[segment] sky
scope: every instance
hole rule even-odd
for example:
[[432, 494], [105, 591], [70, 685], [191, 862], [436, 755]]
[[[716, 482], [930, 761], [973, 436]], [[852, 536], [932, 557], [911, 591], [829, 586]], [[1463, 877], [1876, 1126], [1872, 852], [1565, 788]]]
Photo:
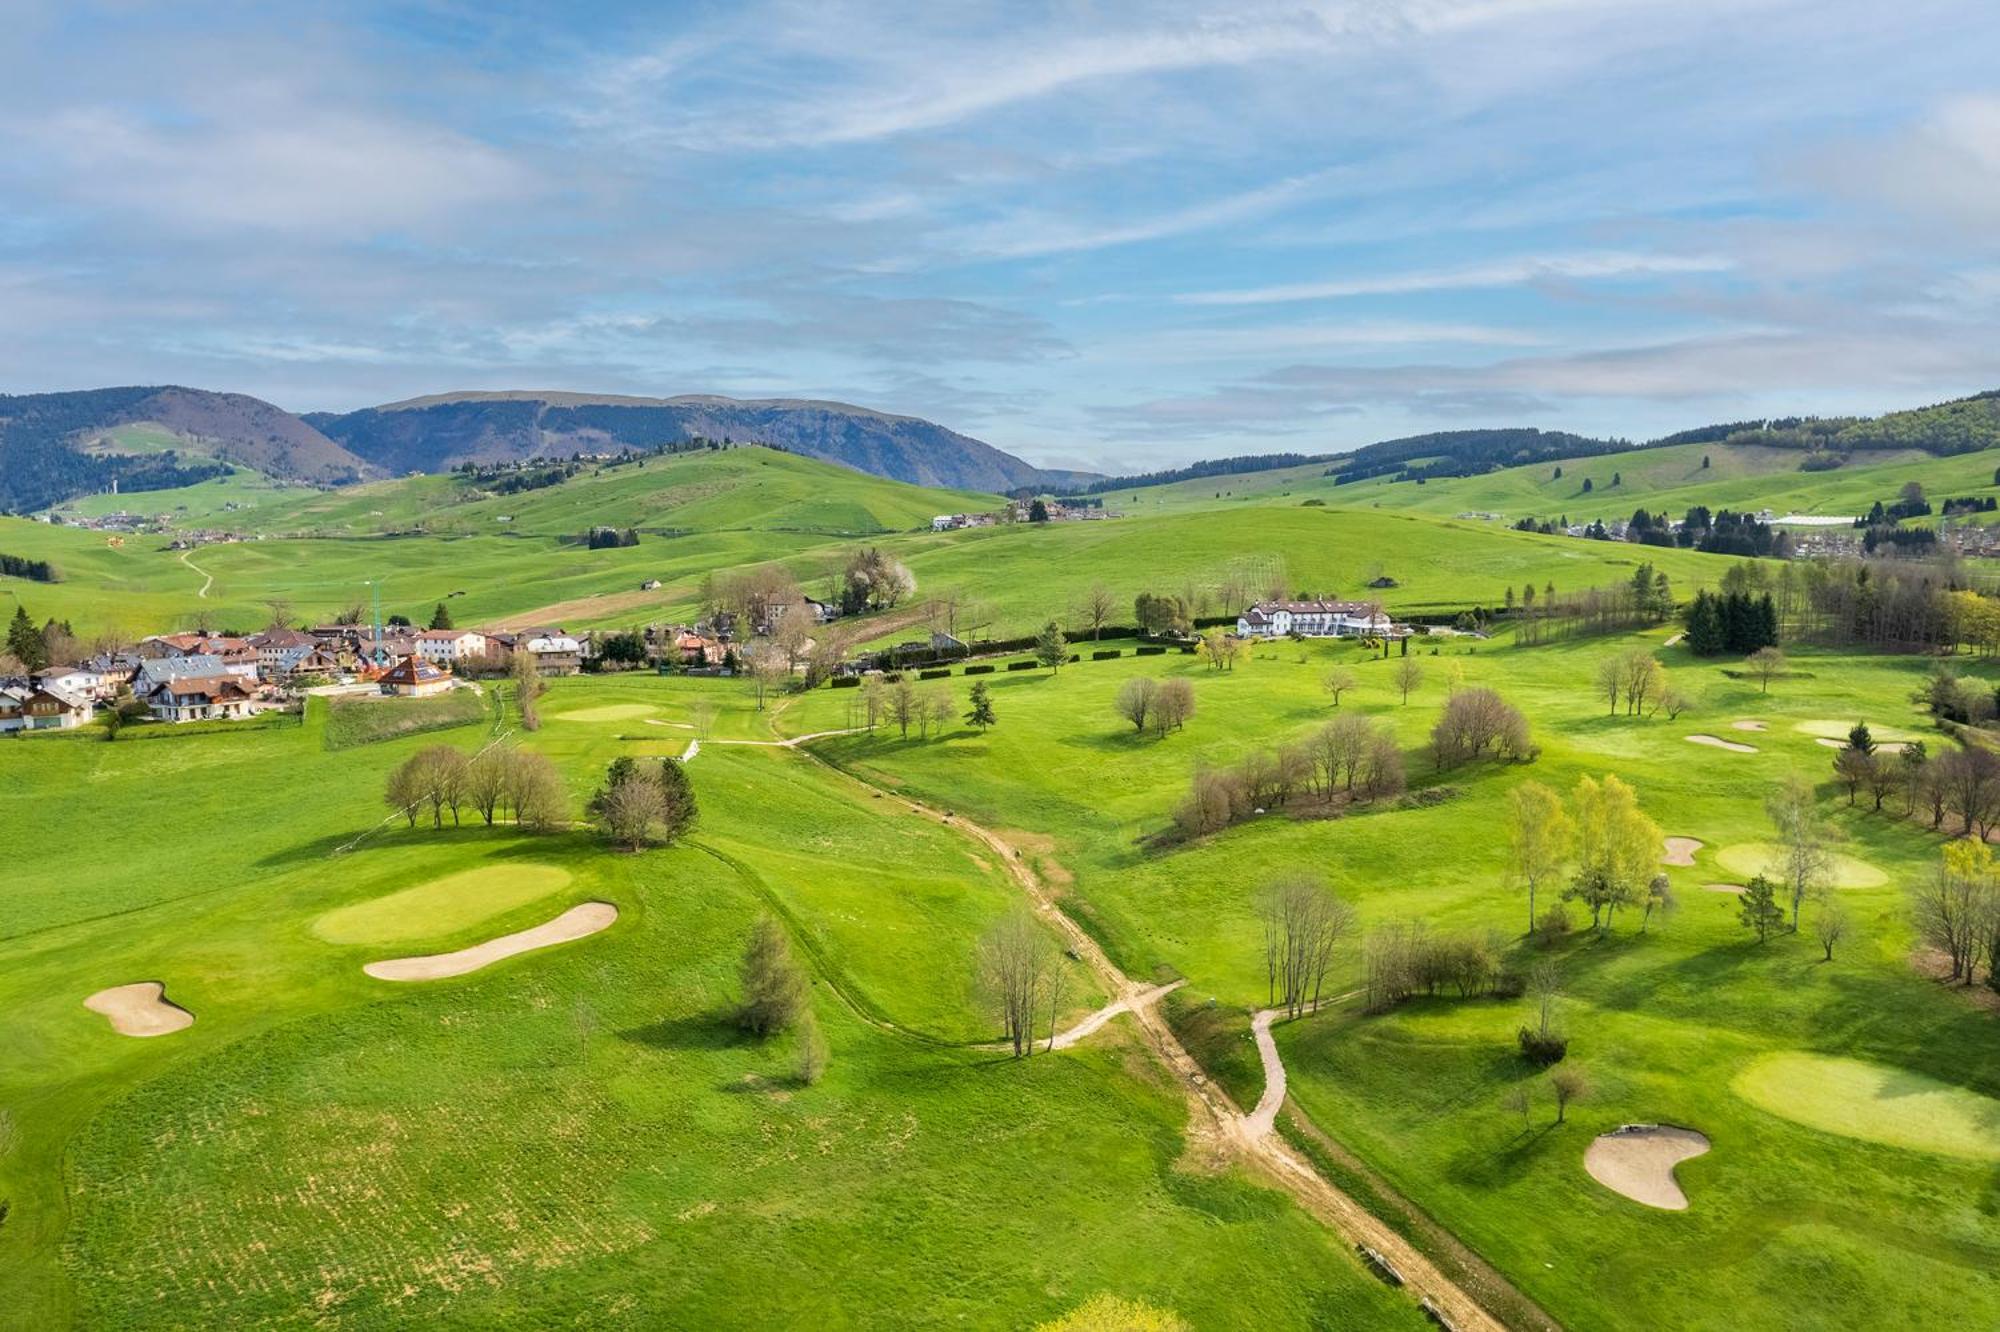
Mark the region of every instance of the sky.
[[1526, 424], [1637, 440], [1711, 421], [1891, 410], [2000, 386], [2000, 8], [1986, 0], [1369, 0], [1081, 2], [594, 4], [0, 3], [0, 392], [168, 382], [250, 393], [296, 411], [350, 409], [430, 392], [503, 388], [820, 397], [929, 417], [1045, 465], [1127, 471], [1243, 452], [1328, 452], [1415, 431]]

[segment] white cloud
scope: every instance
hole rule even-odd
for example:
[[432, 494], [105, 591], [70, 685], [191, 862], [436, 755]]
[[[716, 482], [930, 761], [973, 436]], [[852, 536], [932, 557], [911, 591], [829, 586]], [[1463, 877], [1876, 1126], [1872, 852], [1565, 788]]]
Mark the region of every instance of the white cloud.
[[1221, 306], [1250, 305], [1423, 292], [1495, 288], [1558, 281], [1596, 281], [1724, 272], [1732, 267], [1731, 260], [1718, 256], [1684, 256], [1612, 252], [1529, 256], [1478, 265], [1234, 290], [1187, 293], [1174, 298], [1181, 304]]
[[266, 230], [363, 238], [379, 231], [426, 227], [534, 190], [531, 176], [501, 152], [453, 131], [357, 111], [311, 108], [283, 101], [275, 105], [254, 100], [225, 115], [169, 124], [101, 106], [69, 108], [39, 120], [16, 119], [10, 127], [17, 149], [29, 158], [29, 168], [61, 194], [96, 207], [211, 231]]

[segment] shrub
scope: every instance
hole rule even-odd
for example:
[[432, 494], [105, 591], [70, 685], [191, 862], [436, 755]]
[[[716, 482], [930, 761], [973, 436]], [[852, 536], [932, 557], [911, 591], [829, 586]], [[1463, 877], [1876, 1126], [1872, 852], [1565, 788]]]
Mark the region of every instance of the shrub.
[[1005, 668], [1009, 671], [1015, 671], [1036, 669], [1040, 663], [1031, 660], [1027, 661], [1008, 662]]
[[1492, 982], [1491, 994], [1496, 998], [1507, 999], [1519, 998], [1526, 992], [1527, 978], [1519, 971], [1504, 970]]
[[862, 677], [853, 675], [834, 677], [829, 682], [829, 688], [850, 688], [859, 687]]
[[918, 676], [919, 680], [928, 680], [949, 677], [952, 673], [949, 668], [940, 668], [920, 671]]
[[995, 668], [992, 663], [967, 665], [962, 673], [967, 676], [989, 674], [993, 672]]
[[1534, 926], [1533, 937], [1536, 942], [1543, 945], [1551, 944], [1571, 932], [1573, 925], [1566, 905], [1558, 903], [1542, 914]]
[[1518, 1029], [1517, 1039], [1522, 1056], [1537, 1067], [1547, 1068], [1562, 1061], [1566, 1057], [1568, 1041], [1567, 1036], [1554, 1032], [1540, 1033], [1525, 1025]]
[[1115, 649], [1093, 651], [1091, 657], [1092, 661], [1115, 659], [1122, 655], [1121, 650]]
[[1135, 655], [1140, 656], [1147, 656], [1162, 655], [1167, 651], [1166, 647], [1158, 645], [1143, 645], [1136, 648]]

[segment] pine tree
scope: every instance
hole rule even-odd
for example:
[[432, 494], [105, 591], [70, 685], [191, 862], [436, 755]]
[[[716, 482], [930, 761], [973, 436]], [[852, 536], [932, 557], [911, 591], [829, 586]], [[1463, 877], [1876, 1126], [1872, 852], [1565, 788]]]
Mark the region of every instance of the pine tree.
[[1058, 671], [1068, 658], [1068, 645], [1058, 625], [1051, 619], [1037, 637], [1035, 649], [1035, 656], [1038, 663], [1054, 671]]
[[971, 687], [970, 694], [971, 707], [966, 716], [966, 720], [983, 731], [995, 724], [997, 719], [990, 697], [990, 692], [985, 681], [976, 681]]
[[1774, 884], [1762, 874], [1751, 879], [1743, 893], [1738, 916], [1744, 927], [1755, 931], [1760, 944], [1783, 925], [1784, 913], [1776, 901]]
[[18, 605], [10, 623], [7, 642], [9, 652], [21, 661], [30, 672], [37, 671], [49, 665], [46, 640], [35, 626], [22, 605]]
[[693, 787], [680, 760], [668, 757], [661, 760], [658, 779], [666, 800], [667, 812], [662, 821], [662, 841], [673, 843], [693, 830], [698, 821], [698, 807]]
[[440, 601], [436, 605], [435, 609], [428, 626], [432, 630], [455, 630], [455, 624], [444, 602]]
[[1716, 655], [1724, 650], [1722, 627], [1719, 620], [1717, 598], [1705, 589], [1697, 593], [1686, 615], [1686, 635], [1690, 651], [1699, 657]]

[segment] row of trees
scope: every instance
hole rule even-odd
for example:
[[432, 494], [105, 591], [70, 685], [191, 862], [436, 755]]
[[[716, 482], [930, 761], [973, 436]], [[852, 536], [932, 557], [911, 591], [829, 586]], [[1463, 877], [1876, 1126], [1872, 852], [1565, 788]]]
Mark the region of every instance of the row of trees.
[[1611, 715], [1617, 715], [1622, 704], [1626, 716], [1649, 716], [1664, 710], [1672, 720], [1690, 704], [1686, 696], [1670, 683], [1666, 669], [1647, 648], [1636, 647], [1599, 661], [1595, 678], [1597, 692], [1606, 699]]
[[1363, 992], [1365, 1009], [1372, 1013], [1385, 1012], [1418, 993], [1433, 995], [1450, 991], [1461, 997], [1520, 991], [1519, 982], [1506, 980], [1502, 942], [1488, 934], [1466, 932], [1432, 933], [1423, 921], [1391, 923], [1370, 932], [1364, 945]]
[[1391, 728], [1354, 713], [1336, 718], [1302, 742], [1272, 750], [1257, 750], [1232, 767], [1200, 766], [1193, 775], [1188, 793], [1172, 815], [1181, 832], [1190, 836], [1212, 833], [1254, 814], [1287, 806], [1302, 795], [1330, 803], [1339, 798], [1374, 801], [1401, 794], [1407, 784], [1404, 759]]
[[1052, 1048], [1069, 976], [1063, 956], [1029, 908], [1021, 904], [991, 928], [978, 941], [975, 957], [979, 987], [1003, 1025], [1003, 1034], [1016, 1058], [1033, 1054], [1037, 1027], [1046, 1025], [1048, 1045]]
[[66, 663], [75, 659], [79, 645], [70, 623], [51, 618], [38, 627], [27, 612], [23, 604], [17, 603], [15, 611], [9, 622], [4, 653], [19, 663], [19, 673], [39, 671], [52, 664]]
[[435, 827], [442, 827], [443, 814], [449, 810], [455, 827], [468, 808], [489, 825], [510, 820], [533, 832], [549, 832], [568, 826], [570, 800], [559, 772], [547, 756], [496, 743], [469, 755], [449, 745], [434, 745], [418, 750], [389, 773], [385, 788], [385, 800], [413, 826], [427, 810]]
[[1665, 575], [1644, 564], [1628, 581], [1559, 594], [1553, 583], [1548, 583], [1537, 597], [1531, 584], [1525, 590], [1513, 617], [1517, 645], [1530, 646], [1567, 639], [1615, 633], [1658, 623], [1672, 611], [1672, 594]]
[[1684, 616], [1687, 646], [1698, 657], [1725, 654], [1746, 655], [1778, 644], [1780, 630], [1778, 610], [1770, 593], [1755, 594], [1741, 591], [1711, 592], [1703, 588], [1688, 606]]

